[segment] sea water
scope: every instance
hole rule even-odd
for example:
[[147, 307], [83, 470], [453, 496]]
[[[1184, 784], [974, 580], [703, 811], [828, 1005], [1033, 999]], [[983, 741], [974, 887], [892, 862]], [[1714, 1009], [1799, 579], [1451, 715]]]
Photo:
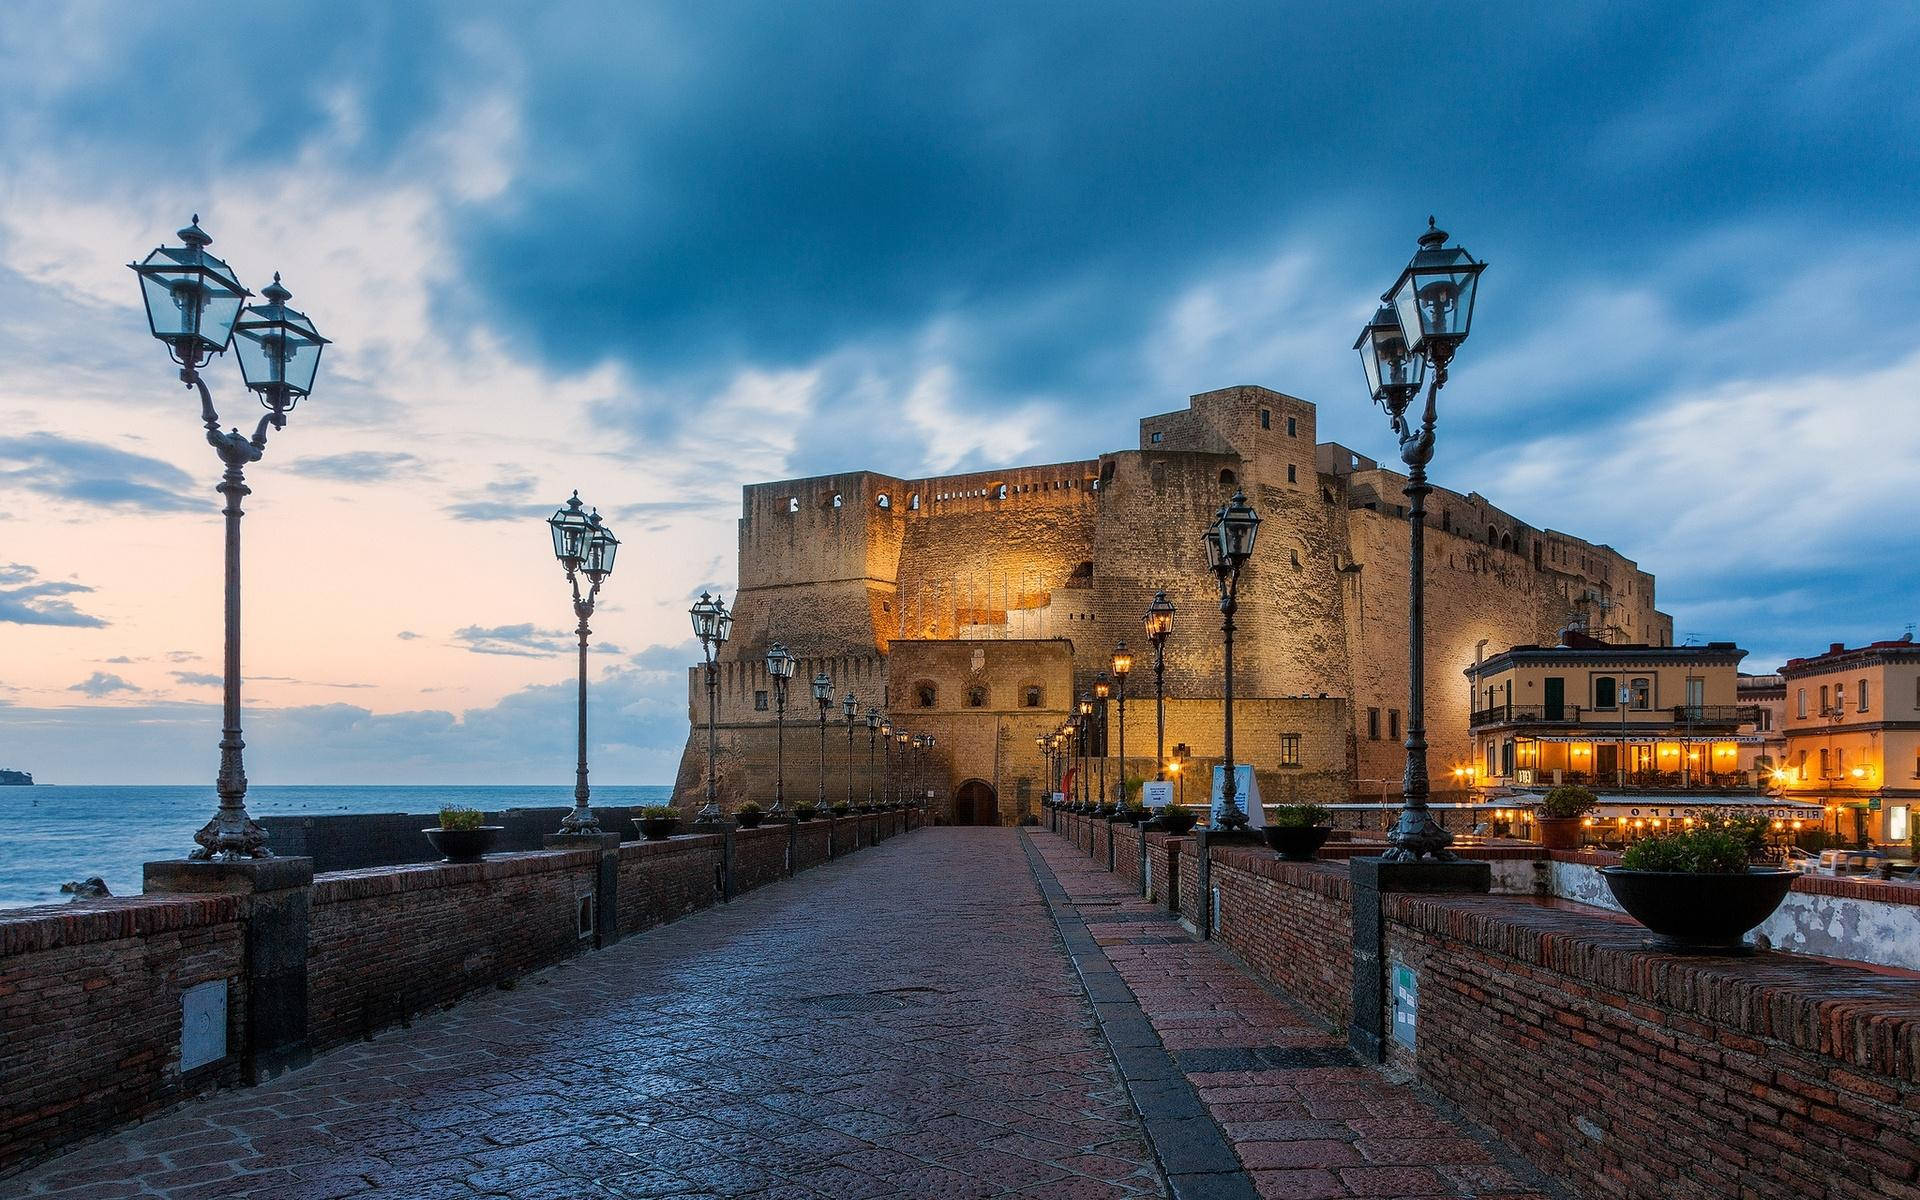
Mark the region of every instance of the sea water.
[[[183, 857], [194, 848], [193, 835], [213, 815], [218, 801], [211, 786], [0, 786], [0, 908], [63, 902], [60, 884], [100, 875], [115, 896], [139, 894], [144, 861]], [[436, 814], [442, 806], [455, 805], [490, 811], [520, 807], [560, 807], [572, 805], [572, 785], [551, 786], [251, 786], [246, 799], [249, 812], [261, 816], [391, 813]], [[594, 787], [593, 800], [615, 807], [667, 802], [673, 789], [660, 785]]]

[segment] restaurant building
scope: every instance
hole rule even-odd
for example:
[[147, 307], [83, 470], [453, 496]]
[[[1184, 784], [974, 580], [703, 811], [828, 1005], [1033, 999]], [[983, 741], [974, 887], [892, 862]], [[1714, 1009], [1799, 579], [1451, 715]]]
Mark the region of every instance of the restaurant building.
[[1477, 803], [1495, 808], [1523, 835], [1541, 795], [1561, 782], [1585, 785], [1601, 802], [1592, 819], [1600, 835], [1643, 833], [1712, 813], [1764, 814], [1788, 826], [1817, 819], [1818, 807], [1794, 798], [1768, 795], [1778, 763], [1778, 734], [1764, 728], [1766, 706], [1741, 701], [1738, 667], [1747, 652], [1728, 641], [1678, 647], [1605, 642], [1568, 629], [1555, 646], [1514, 646], [1466, 669], [1474, 699], [1471, 718], [1472, 762], [1454, 765], [1455, 775], [1471, 781]]
[[1827, 827], [1844, 838], [1907, 850], [1913, 838], [1915, 805], [1920, 805], [1920, 647], [1908, 636], [1853, 648], [1834, 642], [1825, 654], [1791, 660], [1780, 670], [1785, 686], [1785, 761], [1773, 777], [1781, 797], [1824, 808]]

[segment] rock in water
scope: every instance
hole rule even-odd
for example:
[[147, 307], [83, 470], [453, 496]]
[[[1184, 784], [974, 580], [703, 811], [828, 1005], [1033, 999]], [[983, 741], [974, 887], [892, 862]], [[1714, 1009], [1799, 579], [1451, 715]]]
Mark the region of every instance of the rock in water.
[[61, 893], [71, 893], [74, 899], [81, 899], [107, 897], [111, 895], [109, 888], [102, 877], [96, 875], [85, 879], [62, 884], [60, 889]]

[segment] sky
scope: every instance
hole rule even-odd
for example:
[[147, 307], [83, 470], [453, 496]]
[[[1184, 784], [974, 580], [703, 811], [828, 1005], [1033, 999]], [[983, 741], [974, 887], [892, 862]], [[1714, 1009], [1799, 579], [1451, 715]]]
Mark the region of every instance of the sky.
[[[253, 783], [570, 783], [574, 668], [567, 587], [540, 522], [576, 488], [625, 541], [594, 621], [592, 763], [601, 783], [670, 783], [687, 730], [688, 603], [704, 588], [732, 589], [741, 484], [867, 467], [908, 475], [1080, 458], [1137, 444], [1136, 420], [1219, 386], [1258, 382], [1318, 403], [1320, 437], [1391, 459], [1392, 436], [1365, 396], [1351, 342], [1431, 214], [1490, 268], [1443, 401], [1435, 482], [1481, 493], [1523, 520], [1610, 544], [1653, 573], [1680, 640], [1736, 640], [1758, 671], [1829, 644], [1896, 637], [1920, 616], [1915, 467], [1920, 447], [1920, 8], [1846, 3], [1129, 4], [328, 3], [237, 5], [15, 4], [0, 29], [0, 763], [61, 783], [194, 783], [214, 775], [220, 664], [219, 467], [126, 269], [198, 213], [219, 254], [257, 291], [275, 270], [328, 338], [316, 387], [250, 470], [244, 534], [248, 769]], [[258, 420], [230, 355], [206, 372], [228, 425]]]

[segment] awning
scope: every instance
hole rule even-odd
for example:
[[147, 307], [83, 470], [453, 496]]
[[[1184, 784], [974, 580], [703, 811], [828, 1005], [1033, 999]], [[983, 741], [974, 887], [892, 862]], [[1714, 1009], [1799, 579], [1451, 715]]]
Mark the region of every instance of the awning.
[[1624, 736], [1597, 731], [1583, 736], [1570, 736], [1552, 735], [1515, 738], [1515, 740], [1557, 744], [1574, 743], [1650, 744], [1691, 742], [1696, 743], [1731, 743], [1745, 745], [1765, 745], [1774, 739], [1751, 735], [1716, 735], [1702, 734], [1690, 736], [1675, 734], [1655, 735], [1631, 734]]

